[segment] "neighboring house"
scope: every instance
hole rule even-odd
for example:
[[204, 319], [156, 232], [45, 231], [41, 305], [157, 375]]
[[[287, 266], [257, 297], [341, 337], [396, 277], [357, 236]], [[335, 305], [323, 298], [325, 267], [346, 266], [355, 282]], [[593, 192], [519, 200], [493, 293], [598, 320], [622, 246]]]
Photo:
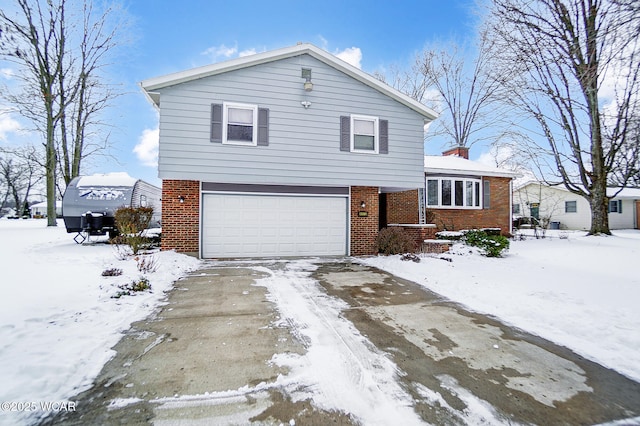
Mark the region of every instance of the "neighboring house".
[[[589, 230], [591, 226], [591, 210], [588, 200], [567, 190], [563, 185], [547, 185], [543, 183], [530, 181], [514, 187], [513, 202], [513, 218], [524, 217], [533, 217], [544, 222], [550, 222], [553, 227], [572, 230]], [[638, 229], [640, 209], [640, 188], [624, 188], [618, 194], [619, 188], [608, 188], [606, 194], [610, 197], [616, 196], [609, 201], [609, 229]]]
[[[46, 201], [34, 204], [29, 207], [32, 218], [45, 218], [47, 215], [47, 202]], [[56, 201], [56, 209], [55, 207], [57, 217], [62, 217], [62, 201]]]
[[[423, 189], [390, 194], [386, 195], [387, 224], [426, 224], [431, 226], [422, 228], [433, 230], [424, 232], [416, 238], [428, 237], [437, 230], [454, 230], [488, 228], [500, 228], [502, 235], [511, 235], [511, 194], [512, 180], [517, 177], [518, 173], [490, 166], [468, 159], [468, 148], [458, 147], [445, 152], [440, 156], [424, 156], [424, 178]], [[404, 227], [408, 229], [417, 227]]]
[[159, 176], [163, 181], [162, 211], [163, 223], [162, 248], [195, 254], [203, 258], [320, 255], [368, 255], [377, 253], [376, 239], [379, 227], [379, 194], [418, 188], [424, 186], [422, 161], [424, 126], [437, 117], [435, 113], [416, 101], [330, 54], [310, 44], [299, 45], [249, 56], [143, 81], [140, 85], [149, 99], [159, 110]]

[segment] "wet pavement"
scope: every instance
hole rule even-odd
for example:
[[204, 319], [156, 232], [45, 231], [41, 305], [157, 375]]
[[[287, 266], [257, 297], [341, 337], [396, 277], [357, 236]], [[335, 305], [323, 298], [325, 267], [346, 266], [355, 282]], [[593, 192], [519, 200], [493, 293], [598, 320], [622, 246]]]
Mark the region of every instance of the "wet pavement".
[[[543, 339], [505, 325], [493, 318], [473, 313], [409, 281], [347, 259], [318, 261], [308, 272], [324, 295], [347, 302], [341, 315], [397, 366], [399, 383], [413, 399], [413, 409], [425, 424], [463, 425], [473, 422], [489, 424], [592, 425], [628, 419], [624, 424], [640, 421], [640, 384]], [[265, 287], [255, 285], [256, 281], [269, 275], [267, 270], [283, 268], [286, 262], [210, 263], [177, 283], [168, 297], [169, 303], [145, 321], [136, 322], [115, 347], [116, 356], [103, 367], [92, 388], [69, 400], [77, 401], [77, 411], [42, 420], [42, 424], [319, 424], [360, 424], [351, 413], [319, 409], [311, 399], [292, 398], [283, 382], [290, 372], [272, 361], [276, 354], [305, 354], [306, 344], [290, 321], [279, 314]]]

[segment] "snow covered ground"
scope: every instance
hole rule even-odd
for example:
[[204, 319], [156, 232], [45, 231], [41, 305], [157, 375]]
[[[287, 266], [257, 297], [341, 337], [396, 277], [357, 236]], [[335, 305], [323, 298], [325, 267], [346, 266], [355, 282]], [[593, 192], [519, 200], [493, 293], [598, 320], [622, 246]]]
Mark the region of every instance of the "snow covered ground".
[[[45, 220], [16, 220], [0, 219], [0, 287], [1, 291], [0, 304], [0, 403], [15, 403], [0, 410], [0, 424], [20, 424], [29, 413], [17, 404], [61, 402], [89, 387], [103, 366], [114, 354], [110, 348], [115, 345], [132, 322], [145, 318], [163, 301], [165, 291], [170, 289], [174, 281], [188, 271], [197, 268], [199, 260], [172, 252], [153, 253], [157, 268], [156, 272], [144, 274], [138, 271], [136, 259], [118, 260], [118, 254], [111, 245], [102, 243], [78, 245], [73, 241], [74, 234], [66, 234], [62, 220], [57, 227], [48, 228]], [[118, 285], [128, 284], [144, 275], [148, 277], [152, 292], [142, 292], [134, 296], [112, 298], [119, 290]], [[103, 277], [101, 272], [110, 268], [123, 269], [122, 276]]]
[[[129, 283], [142, 275], [133, 259], [119, 260], [118, 252], [109, 244], [76, 245], [60, 221], [58, 228], [47, 228], [44, 220], [3, 220], [0, 224], [1, 297], [0, 304], [0, 402], [59, 401], [67, 399], [88, 387], [103, 365], [113, 354], [110, 349], [132, 322], [146, 317], [162, 302], [173, 281], [199, 265], [198, 260], [171, 252], [155, 253], [158, 271], [147, 274], [153, 291], [114, 299], [120, 285]], [[378, 267], [418, 283], [473, 310], [497, 316], [506, 322], [570, 348], [586, 357], [640, 381], [640, 281], [635, 265], [640, 256], [640, 231], [615, 231], [613, 237], [587, 237], [582, 233], [549, 233], [547, 238], [511, 242], [510, 252], [501, 259], [485, 258], [463, 246], [455, 246], [451, 253], [434, 257], [424, 256], [419, 263], [401, 261], [398, 256], [363, 258], [360, 262]], [[298, 397], [311, 397], [325, 408], [350, 406], [363, 419], [389, 415], [384, 404], [390, 400], [404, 402], [394, 412], [405, 420], [414, 419], [409, 400], [393, 379], [394, 365], [354, 328], [352, 340], [336, 342], [336, 338], [354, 327], [340, 316], [343, 302], [322, 294], [310, 293], [316, 286], [308, 282], [309, 261], [302, 260], [291, 264], [283, 273], [272, 272], [256, 285], [265, 286], [283, 316], [304, 325], [302, 338], [322, 343], [311, 347], [306, 357], [279, 356], [274, 361], [290, 367], [294, 376], [317, 385]], [[362, 365], [360, 376], [347, 380], [350, 371], [326, 363], [328, 351], [336, 351], [342, 347], [349, 349], [342, 355], [362, 354], [367, 363]], [[365, 400], [376, 401], [373, 409], [356, 406], [347, 399], [354, 381]], [[0, 424], [21, 424], [15, 413], [0, 411]], [[121, 268], [124, 273], [118, 277], [104, 277], [100, 274], [108, 268]], [[285, 388], [300, 389], [299, 383], [287, 383], [284, 376], [281, 383]]]
[[463, 245], [455, 245], [449, 254], [438, 256], [452, 261], [445, 261], [437, 257], [423, 257], [420, 263], [401, 261], [398, 256], [367, 258], [362, 263], [377, 267], [420, 284], [439, 294], [464, 305], [474, 311], [498, 317], [507, 323], [567, 347], [587, 358], [617, 371], [636, 381], [640, 381], [640, 280], [637, 263], [640, 259], [640, 230], [613, 231], [613, 236], [586, 236], [584, 232], [548, 231], [545, 239], [528, 238], [524, 241], [512, 241], [509, 252], [502, 258], [489, 258], [469, 254], [470, 249]]

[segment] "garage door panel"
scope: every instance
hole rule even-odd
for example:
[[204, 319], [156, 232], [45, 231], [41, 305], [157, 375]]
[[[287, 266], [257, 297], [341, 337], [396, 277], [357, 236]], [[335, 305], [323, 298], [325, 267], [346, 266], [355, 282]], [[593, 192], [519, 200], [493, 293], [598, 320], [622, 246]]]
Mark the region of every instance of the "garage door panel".
[[319, 255], [346, 255], [347, 239], [347, 197], [332, 197], [219, 194], [203, 194], [202, 243], [204, 257], [253, 257]]

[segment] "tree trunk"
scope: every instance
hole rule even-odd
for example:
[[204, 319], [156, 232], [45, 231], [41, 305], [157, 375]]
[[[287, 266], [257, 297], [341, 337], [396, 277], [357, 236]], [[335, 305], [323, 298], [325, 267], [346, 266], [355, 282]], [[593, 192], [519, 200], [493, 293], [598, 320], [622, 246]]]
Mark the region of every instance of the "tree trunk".
[[604, 234], [611, 235], [608, 218], [608, 203], [609, 201], [606, 195], [606, 182], [602, 183], [595, 182], [591, 194], [590, 204], [591, 210], [591, 228], [588, 235], [595, 235]]
[[47, 206], [47, 226], [57, 226], [56, 215], [56, 163], [57, 165], [54, 142], [54, 127], [52, 117], [47, 118], [52, 121], [48, 125], [47, 131], [46, 152], [46, 184]]

